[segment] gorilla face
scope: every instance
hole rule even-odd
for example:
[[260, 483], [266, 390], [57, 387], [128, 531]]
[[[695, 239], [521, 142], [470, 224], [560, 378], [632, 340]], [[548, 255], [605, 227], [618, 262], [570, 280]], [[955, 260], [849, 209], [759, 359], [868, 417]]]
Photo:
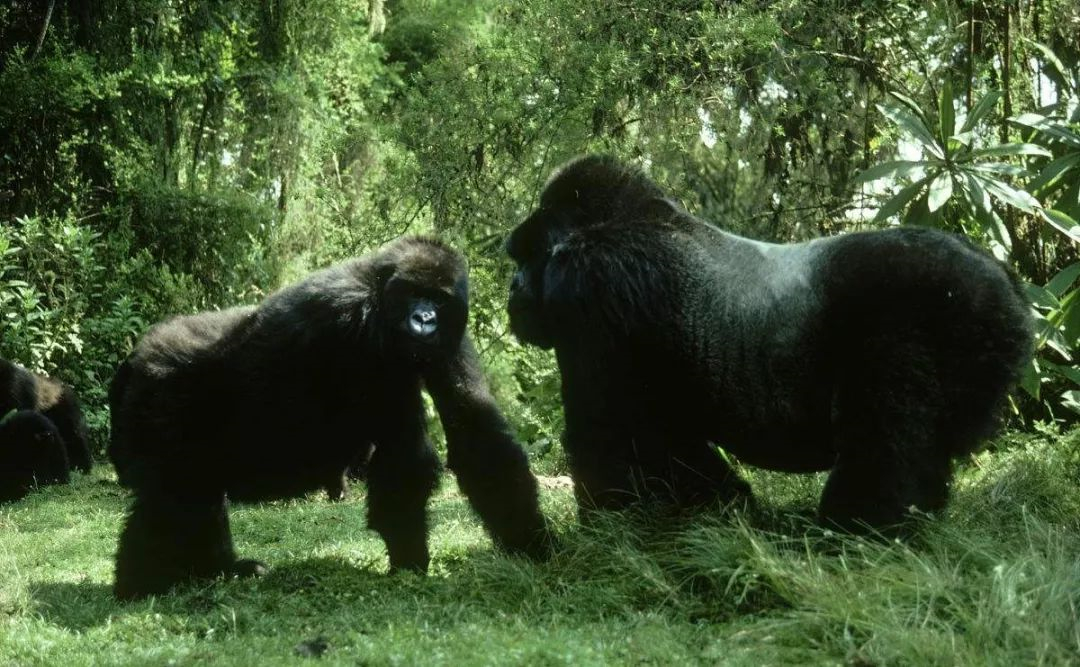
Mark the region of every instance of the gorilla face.
[[464, 297], [452, 288], [435, 288], [414, 282], [404, 277], [396, 276], [388, 282], [384, 294], [388, 307], [386, 326], [392, 330], [394, 339], [399, 340], [408, 356], [421, 361], [451, 354], [460, 345], [466, 322], [466, 307]]
[[507, 241], [506, 251], [517, 266], [511, 281], [508, 308], [511, 330], [520, 341], [550, 350], [554, 344], [554, 337], [544, 307], [544, 275], [553, 250], [562, 235], [556, 226], [545, 220], [545, 209], [540, 208], [513, 231]]
[[429, 246], [427, 254], [413, 253], [394, 259], [392, 273], [385, 283], [380, 298], [382, 305], [380, 318], [386, 341], [394, 341], [399, 351], [407, 358], [422, 362], [443, 358], [454, 353], [460, 345], [466, 327], [468, 286], [466, 268], [455, 256], [435, 257]]

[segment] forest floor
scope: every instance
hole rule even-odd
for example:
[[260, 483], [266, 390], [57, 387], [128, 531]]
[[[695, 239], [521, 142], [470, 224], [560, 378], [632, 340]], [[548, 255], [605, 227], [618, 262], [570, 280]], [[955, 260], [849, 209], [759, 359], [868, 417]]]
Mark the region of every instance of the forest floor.
[[267, 561], [272, 570], [264, 578], [192, 584], [160, 598], [121, 604], [111, 598], [112, 554], [127, 500], [105, 464], [69, 486], [49, 488], [0, 509], [0, 665], [332, 664], [563, 665], [615, 664], [1060, 665], [1080, 661], [1080, 429], [1068, 434], [1010, 434], [960, 467], [952, 503], [943, 517], [925, 518], [917, 539], [903, 543], [842, 538], [808, 524], [823, 478], [747, 471], [762, 507], [747, 515], [681, 517], [613, 516], [585, 530], [575, 521], [571, 491], [562, 484], [545, 484], [542, 500], [560, 535], [560, 548], [551, 562], [536, 564], [496, 554], [449, 476], [431, 504], [431, 574], [387, 576], [381, 539], [364, 528], [364, 486], [355, 484], [347, 501], [330, 504], [321, 493], [296, 501], [232, 508], [233, 530], [239, 554]]

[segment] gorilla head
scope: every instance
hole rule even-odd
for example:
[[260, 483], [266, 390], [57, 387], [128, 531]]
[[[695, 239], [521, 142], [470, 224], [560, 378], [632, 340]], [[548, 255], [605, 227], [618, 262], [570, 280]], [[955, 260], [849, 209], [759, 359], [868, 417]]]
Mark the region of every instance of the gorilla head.
[[545, 306], [560, 296], [558, 290], [550, 290], [547, 263], [564, 248], [564, 242], [571, 236], [601, 244], [605, 243], [604, 226], [613, 220], [645, 218], [652, 213], [669, 213], [677, 207], [661, 189], [637, 171], [623, 168], [609, 156], [586, 156], [555, 173], [544, 188], [538, 208], [513, 230], [507, 241], [507, 253], [518, 266], [511, 282], [508, 310], [512, 332], [522, 341], [547, 349], [554, 347], [553, 317]]
[[383, 293], [376, 301], [386, 310], [377, 316], [381, 327], [378, 333], [382, 341], [408, 358], [421, 363], [453, 355], [459, 347], [464, 334], [468, 309], [468, 290], [467, 267], [461, 255], [438, 242], [420, 237], [393, 244], [385, 250], [376, 269]]

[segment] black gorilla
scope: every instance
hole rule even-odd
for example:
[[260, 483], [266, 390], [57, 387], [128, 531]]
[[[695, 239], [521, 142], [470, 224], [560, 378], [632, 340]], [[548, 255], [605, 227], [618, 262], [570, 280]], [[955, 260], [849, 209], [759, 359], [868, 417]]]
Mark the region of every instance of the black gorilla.
[[68, 457], [62, 437], [54, 423], [42, 414], [32, 410], [19, 410], [11, 413], [0, 422], [0, 502], [18, 500], [40, 485], [68, 483], [70, 477]]
[[[218, 311], [191, 316], [187, 318], [177, 317], [170, 321], [177, 323], [193, 319], [195, 326], [199, 327], [207, 338], [218, 338], [228, 329], [238, 324], [257, 310], [254, 306], [240, 306]], [[329, 500], [338, 501], [344, 499], [349, 478], [356, 479], [364, 479], [366, 475], [366, 468], [374, 446], [367, 444], [359, 448], [355, 457], [345, 469], [337, 471], [326, 481], [325, 486]], [[130, 460], [126, 445], [130, 441], [121, 434], [125, 425], [117, 420], [113, 422], [108, 455], [116, 470], [121, 486], [130, 487], [127, 471]], [[117, 369], [109, 388], [109, 398], [111, 413], [116, 413], [120, 408], [131, 374], [131, 360], [125, 360]]]
[[439, 241], [406, 237], [373, 254], [319, 272], [267, 298], [259, 307], [175, 318], [151, 328], [122, 367], [111, 391], [113, 438], [110, 454], [136, 497], [119, 542], [114, 593], [124, 599], [159, 593], [188, 578], [259, 573], [259, 562], [236, 560], [230, 534], [225, 500], [256, 501], [294, 496], [331, 484], [359, 454], [374, 447], [368, 468], [368, 523], [385, 541], [392, 569], [426, 570], [428, 563], [425, 505], [437, 482], [439, 463], [426, 436], [421, 393], [422, 382], [432, 396], [446, 430], [449, 467], [497, 545], [511, 552], [543, 557], [549, 547], [546, 524], [538, 509], [537, 486], [523, 453], [494, 403], [465, 330], [467, 314], [467, 276], [463, 258]]
[[79, 402], [72, 388], [54, 379], [33, 373], [9, 361], [0, 359], [0, 417], [12, 410], [32, 410], [42, 413], [54, 424], [60, 435], [71, 466], [83, 472], [91, 471], [93, 463], [87, 436], [87, 431]]
[[521, 340], [555, 350], [561, 373], [566, 426], [565, 443], [580, 509], [617, 507], [645, 494], [688, 505], [749, 499], [749, 488], [709, 445], [716, 442], [746, 463], [783, 472], [831, 471], [818, 511], [824, 522], [846, 528], [896, 526], [912, 507], [933, 511], [946, 503], [951, 459], [969, 452], [993, 430], [1008, 390], [1033, 350], [1028, 305], [1004, 266], [960, 238], [932, 230], [899, 228], [783, 245], [758, 242], [726, 233], [686, 213], [642, 174], [604, 157], [586, 157], [568, 164], [547, 183], [537, 209], [513, 231], [507, 249], [517, 264], [508, 306], [513, 331]]

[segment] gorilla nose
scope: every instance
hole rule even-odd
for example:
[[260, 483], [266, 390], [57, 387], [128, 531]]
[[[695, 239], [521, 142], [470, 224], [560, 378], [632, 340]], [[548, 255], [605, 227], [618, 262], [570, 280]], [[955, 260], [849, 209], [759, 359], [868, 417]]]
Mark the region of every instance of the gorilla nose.
[[433, 309], [423, 308], [418, 308], [411, 313], [409, 320], [409, 326], [414, 335], [423, 337], [427, 337], [435, 333], [437, 329], [437, 314]]

